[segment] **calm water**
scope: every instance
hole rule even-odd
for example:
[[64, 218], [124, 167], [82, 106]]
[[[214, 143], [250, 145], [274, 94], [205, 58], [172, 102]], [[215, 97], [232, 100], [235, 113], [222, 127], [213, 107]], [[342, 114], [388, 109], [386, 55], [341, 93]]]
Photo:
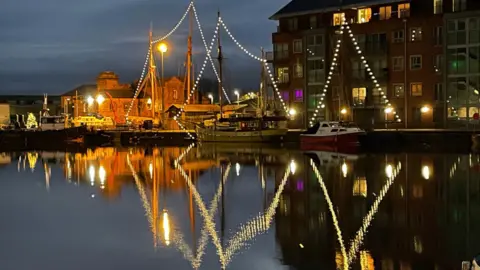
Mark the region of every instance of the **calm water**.
[[194, 148], [115, 149], [103, 148], [83, 153], [37, 152], [0, 154], [0, 270], [45, 269], [175, 269], [348, 269], [461, 269], [462, 261], [469, 260], [480, 252], [480, 157], [472, 155], [431, 155], [413, 154], [354, 156], [319, 152], [308, 155], [280, 149], [228, 149], [226, 145]]

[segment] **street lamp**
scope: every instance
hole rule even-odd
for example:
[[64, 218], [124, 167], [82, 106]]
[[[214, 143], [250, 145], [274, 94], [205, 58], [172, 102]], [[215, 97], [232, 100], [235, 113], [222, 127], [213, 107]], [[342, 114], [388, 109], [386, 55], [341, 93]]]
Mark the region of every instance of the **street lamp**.
[[237, 105], [239, 105], [239, 91], [235, 90], [234, 93], [237, 97]]
[[296, 111], [294, 108], [291, 108], [289, 111], [289, 115], [291, 116], [295, 116], [297, 112]]
[[426, 105], [422, 107], [421, 110], [422, 113], [428, 113], [430, 111], [430, 107]]
[[210, 99], [212, 105], [214, 101], [213, 99], [213, 95], [212, 94], [208, 94], [208, 96], [209, 100]]
[[105, 99], [103, 95], [97, 95], [96, 100], [96, 101], [100, 106], [105, 100]]
[[[164, 119], [164, 109], [165, 105], [164, 94], [164, 53], [167, 52], [168, 49], [166, 43], [160, 43], [158, 47], [158, 49], [161, 53], [161, 85], [162, 107], [162, 113], [161, 111], [162, 118], [162, 122]], [[153, 89], [152, 90], [153, 92]]]
[[348, 114], [347, 113], [347, 109], [346, 108], [342, 108], [340, 112], [342, 115]]
[[95, 101], [93, 97], [89, 96], [87, 98], [87, 103], [90, 107], [94, 102]]

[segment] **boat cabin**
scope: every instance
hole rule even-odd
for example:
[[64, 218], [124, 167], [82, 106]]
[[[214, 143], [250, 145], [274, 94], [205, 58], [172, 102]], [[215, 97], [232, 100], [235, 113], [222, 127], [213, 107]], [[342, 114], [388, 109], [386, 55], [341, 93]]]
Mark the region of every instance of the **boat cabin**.
[[362, 130], [359, 128], [353, 123], [336, 122], [332, 121], [326, 122], [328, 121], [322, 121], [320, 122], [319, 122], [308, 130], [307, 134], [323, 134], [332, 133], [353, 132], [359, 132]]
[[41, 116], [40, 121], [40, 128], [43, 130], [56, 130], [65, 129], [65, 117], [63, 116]]

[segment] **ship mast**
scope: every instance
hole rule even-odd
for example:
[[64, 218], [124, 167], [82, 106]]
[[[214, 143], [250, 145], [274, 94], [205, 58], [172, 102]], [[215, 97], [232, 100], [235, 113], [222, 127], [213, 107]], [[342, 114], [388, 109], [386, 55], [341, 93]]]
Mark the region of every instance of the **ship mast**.
[[[187, 95], [188, 97], [191, 90], [191, 82], [192, 72], [191, 74], [192, 68], [192, 42], [193, 22], [193, 7], [191, 7], [189, 11], [189, 32], [188, 41], [187, 62]], [[192, 98], [192, 102], [188, 99], [187, 98], [187, 103], [191, 103], [190, 102], [194, 104], [195, 102], [195, 94], [193, 94]], [[193, 5], [193, 0], [192, 0], [191, 4]]]
[[[223, 79], [223, 74], [222, 63], [223, 59], [221, 43], [220, 38], [220, 30], [217, 35], [218, 53], [218, 57], [217, 57], [219, 65], [219, 70], [218, 89], [219, 98], [220, 112], [220, 117], [221, 119], [223, 114], [222, 111], [222, 91], [223, 87], [222, 83]], [[218, 18], [220, 18], [220, 13], [218, 10]]]
[[149, 58], [149, 75], [151, 91], [151, 97], [152, 105], [151, 103], [152, 113], [152, 118], [155, 119], [156, 117], [156, 97], [155, 93], [157, 89], [156, 86], [156, 76], [154, 59], [153, 48], [153, 27], [151, 23], [151, 25], [149, 35], [149, 49], [150, 53]]

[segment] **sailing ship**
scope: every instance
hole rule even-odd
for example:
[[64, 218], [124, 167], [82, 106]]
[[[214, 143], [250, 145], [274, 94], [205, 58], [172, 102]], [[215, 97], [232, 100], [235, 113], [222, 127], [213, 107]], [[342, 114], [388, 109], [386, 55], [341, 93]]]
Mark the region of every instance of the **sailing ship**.
[[262, 81], [260, 87], [260, 94], [258, 98], [260, 106], [259, 110], [256, 115], [236, 114], [232, 114], [224, 119], [222, 99], [223, 80], [222, 73], [222, 63], [223, 59], [222, 48], [220, 38], [220, 34], [217, 34], [219, 73], [219, 79], [218, 83], [220, 112], [219, 119], [214, 119], [213, 124], [207, 126], [205, 123], [197, 124], [196, 129], [196, 133], [199, 140], [205, 142], [241, 142], [262, 143], [281, 142], [289, 129], [280, 127], [280, 122], [284, 122], [288, 120], [285, 116], [281, 116], [270, 114], [265, 110], [265, 100], [264, 96], [266, 92], [265, 68], [262, 62]]

